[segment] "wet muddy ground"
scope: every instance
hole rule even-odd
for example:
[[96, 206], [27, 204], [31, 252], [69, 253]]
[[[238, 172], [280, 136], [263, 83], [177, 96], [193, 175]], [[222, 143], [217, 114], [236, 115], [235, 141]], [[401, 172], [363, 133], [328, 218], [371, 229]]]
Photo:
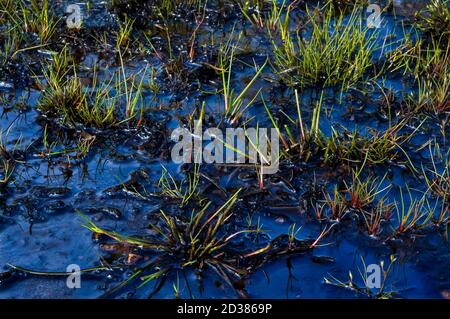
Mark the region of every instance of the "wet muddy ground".
[[[254, 8], [243, 14], [244, 1], [210, 1], [205, 5], [187, 1], [170, 8], [169, 13], [156, 14], [156, 7], [163, 11], [164, 2], [120, 0], [81, 2], [82, 28], [69, 30], [66, 23], [72, 13], [65, 13], [70, 1], [49, 1], [49, 9], [59, 19], [48, 41], [42, 41], [43, 33], [28, 31], [11, 52], [6, 50], [13, 25], [4, 10], [0, 16], [2, 54], [0, 62], [0, 158], [0, 298], [426, 298], [448, 298], [450, 289], [448, 232], [449, 192], [449, 95], [445, 95], [439, 109], [406, 111], [408, 95], [419, 91], [413, 71], [389, 66], [393, 52], [404, 45], [406, 36], [431, 44], [433, 35], [416, 28], [417, 13], [424, 9], [427, 1], [398, 1], [379, 3], [383, 9], [381, 26], [368, 31], [367, 36], [374, 35], [373, 66], [363, 77], [344, 91], [339, 84], [298, 86], [287, 81], [293, 70], [277, 73], [273, 43], [282, 43], [280, 30], [258, 25]], [[259, 168], [251, 165], [175, 164], [171, 159], [171, 131], [178, 127], [192, 128], [193, 120], [203, 117], [203, 127], [273, 127], [276, 122], [290, 147], [283, 148], [279, 172], [260, 179]], [[71, 70], [66, 77], [77, 76], [84, 85], [115, 83], [126, 78], [135, 82], [108, 92], [117, 99], [114, 122], [100, 125], [46, 110], [40, 106], [50, 85], [45, 70], [66, 53], [75, 66], [76, 76]], [[360, 142], [351, 153], [329, 159], [324, 149], [316, 145], [308, 158], [291, 142], [300, 135], [295, 88], [306, 130], [311, 126], [321, 99], [319, 130], [327, 138], [338, 132], [342, 149], [351, 149], [352, 132], [359, 131]], [[229, 47], [236, 47], [230, 80], [236, 96], [250, 83], [260, 67], [265, 66], [244, 96], [244, 104], [252, 102], [239, 118], [226, 118], [221, 68], [229, 65]], [[190, 255], [192, 216], [210, 203], [199, 224], [219, 227], [210, 245], [221, 244], [216, 249]], [[303, 32], [306, 38], [311, 31], [306, 8], [316, 8], [317, 1], [278, 1], [277, 8], [290, 8], [289, 33]], [[376, 132], [382, 134], [397, 125], [395, 143], [388, 139], [389, 155], [378, 162], [369, 160], [362, 142], [375, 143]], [[196, 177], [195, 194], [185, 203], [161, 186], [166, 168], [183, 190]], [[367, 266], [375, 264], [388, 271], [381, 275], [382, 288], [366, 287]], [[67, 287], [68, 265], [77, 265], [82, 269], [80, 289]], [[139, 92], [135, 117], [127, 119], [127, 92]], [[438, 43], [448, 63], [448, 33]], [[274, 5], [267, 1], [261, 10], [265, 22]], [[337, 11], [347, 19], [352, 11], [339, 2]], [[370, 14], [363, 3], [360, 20], [364, 24]], [[221, 207], [225, 207], [225, 215], [209, 219]], [[166, 220], [172, 221], [181, 234], [177, 236]], [[227, 63], [219, 65], [224, 51], [228, 52]], [[370, 204], [357, 199], [368, 193]], [[448, 80], [449, 63], [441, 71]], [[130, 33], [122, 31], [133, 20]], [[210, 235], [200, 231], [200, 242]]]

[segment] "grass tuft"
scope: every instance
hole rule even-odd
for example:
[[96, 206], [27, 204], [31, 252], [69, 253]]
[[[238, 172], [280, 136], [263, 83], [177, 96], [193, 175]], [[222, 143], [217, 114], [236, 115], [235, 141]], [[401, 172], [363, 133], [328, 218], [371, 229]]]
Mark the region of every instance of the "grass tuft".
[[43, 45], [47, 44], [55, 34], [57, 30], [59, 22], [50, 6], [48, 0], [31, 0], [28, 4], [24, 1], [15, 1], [14, 4], [6, 0], [4, 0], [0, 5], [1, 14], [0, 19], [6, 20], [15, 28], [24, 33], [35, 33], [39, 36], [40, 44]]
[[265, 62], [262, 66], [255, 66], [256, 72], [247, 85], [239, 93], [235, 93], [235, 89], [232, 84], [232, 69], [235, 59], [235, 55], [237, 47], [229, 42], [221, 47], [218, 60], [219, 68], [222, 81], [222, 90], [224, 101], [224, 117], [232, 124], [238, 122], [248, 108], [253, 102], [259, 94], [260, 89], [249, 102], [245, 103], [245, 96], [266, 66], [267, 60]]
[[448, 43], [450, 36], [450, 2], [447, 0], [432, 0], [424, 9], [424, 10], [417, 15], [418, 19], [417, 23], [420, 30], [429, 35], [433, 38], [439, 40], [443, 40]]
[[11, 180], [13, 176], [16, 165], [16, 159], [14, 158], [14, 154], [17, 150], [22, 141], [20, 137], [14, 145], [13, 149], [8, 149], [7, 145], [8, 137], [10, 133], [11, 127], [4, 131], [0, 128], [0, 160], [1, 158], [0, 165], [0, 189], [5, 187]]
[[[124, 236], [113, 231], [109, 231], [101, 228], [94, 224], [90, 219], [83, 215], [87, 222], [84, 227], [97, 234], [104, 235], [118, 242], [137, 246], [143, 249], [148, 249], [157, 251], [163, 254], [158, 265], [164, 274], [179, 267], [183, 268], [190, 267], [201, 269], [207, 266], [220, 265], [232, 268], [224, 258], [226, 254], [224, 249], [231, 241], [234, 237], [251, 230], [244, 230], [231, 233], [227, 232], [225, 228], [228, 220], [233, 216], [232, 208], [238, 198], [239, 191], [237, 191], [220, 207], [211, 213], [207, 212], [211, 203], [206, 204], [200, 211], [192, 212], [191, 216], [187, 219], [180, 216], [175, 217], [168, 215], [162, 211], [161, 212], [159, 225], [150, 225], [157, 235], [151, 239], [146, 239], [135, 237]], [[159, 277], [152, 273], [148, 275], [144, 275], [145, 272], [152, 271], [151, 267], [140, 270], [142, 283], [141, 286]]]
[[304, 36], [298, 32], [295, 36], [287, 33], [285, 40], [280, 44], [273, 41], [274, 51], [273, 67], [279, 79], [288, 85], [298, 87], [307, 87], [317, 85], [324, 86], [332, 86], [339, 85], [344, 89], [354, 86], [361, 80], [372, 65], [372, 53], [374, 49], [374, 35], [369, 36], [367, 28], [363, 26], [360, 12], [355, 9], [347, 20], [342, 14], [334, 18], [334, 8], [327, 8], [319, 17], [316, 11], [312, 12], [307, 8], [309, 20], [308, 24], [311, 28], [311, 34]]
[[363, 258], [361, 257], [362, 270], [358, 265], [358, 270], [362, 283], [358, 283], [354, 280], [352, 272], [349, 270], [349, 279], [345, 282], [331, 275], [324, 278], [325, 284], [354, 291], [356, 294], [375, 299], [390, 299], [396, 296], [395, 291], [386, 291], [386, 287], [395, 263], [397, 259], [394, 255], [391, 255], [389, 266], [385, 269], [383, 260], [379, 263], [381, 279], [380, 277], [380, 285], [377, 287], [373, 287], [373, 283], [368, 280], [370, 280], [368, 274], [373, 273], [373, 269], [368, 268]]
[[200, 175], [199, 173], [200, 167], [199, 165], [195, 164], [194, 169], [192, 174], [186, 173], [189, 174], [187, 178], [182, 180], [181, 182], [177, 182], [171, 174], [167, 170], [163, 165], [162, 169], [162, 173], [160, 178], [157, 185], [161, 188], [161, 195], [167, 198], [179, 201], [181, 207], [182, 207], [188, 204], [190, 200], [195, 200], [201, 203], [202, 196], [201, 196], [199, 187]]
[[382, 185], [386, 177], [386, 175], [379, 181], [378, 177], [372, 178], [367, 178], [363, 181], [360, 176], [358, 172], [353, 171], [352, 178], [352, 182], [350, 186], [346, 184], [347, 202], [348, 206], [351, 208], [361, 212], [366, 211], [369, 206], [373, 204], [377, 196], [385, 191], [390, 188], [390, 185], [383, 188], [382, 189]]
[[289, 118], [292, 123], [295, 123], [298, 128], [299, 134], [298, 139], [293, 136], [293, 130], [286, 125], [284, 126], [288, 139], [283, 136], [281, 130], [267, 106], [266, 111], [273, 125], [278, 131], [285, 150], [284, 155], [291, 158], [297, 153], [302, 160], [307, 161], [312, 158], [320, 158], [325, 164], [340, 164], [355, 165], [378, 164], [396, 160], [398, 156], [398, 150], [402, 150], [401, 145], [410, 139], [412, 135], [406, 136], [402, 136], [398, 133], [405, 125], [405, 121], [396, 124], [384, 131], [378, 131], [374, 129], [367, 129], [364, 135], [356, 129], [353, 131], [344, 130], [340, 132], [332, 127], [332, 132], [330, 137], [326, 136], [320, 128], [320, 117], [323, 99], [323, 93], [320, 99], [315, 105], [310, 127], [308, 127], [303, 121], [297, 89], [295, 92], [297, 108], [298, 120], [294, 121]]
[[405, 200], [402, 190], [400, 188], [401, 205], [396, 204], [397, 225], [395, 231], [395, 236], [408, 233], [419, 230], [426, 227], [430, 225], [433, 217], [434, 211], [430, 206], [427, 199], [427, 194], [425, 194], [419, 199], [413, 197], [409, 188], [407, 188], [409, 196], [408, 203]]
[[[432, 167], [426, 169], [422, 167], [422, 171], [427, 185], [430, 190], [436, 195], [448, 200], [450, 199], [450, 150], [448, 150], [446, 154], [443, 154], [438, 146], [433, 154], [430, 144], [430, 152]], [[437, 167], [435, 158], [441, 160], [443, 167], [440, 169]]]
[[409, 36], [406, 36], [402, 44], [390, 54], [389, 61], [389, 69], [393, 72], [401, 70], [403, 75], [413, 75], [415, 89], [404, 99], [405, 112], [415, 114], [419, 112], [429, 113], [437, 115], [449, 112], [450, 108], [450, 44], [447, 40], [446, 46], [444, 40], [434, 40], [431, 44], [427, 44], [423, 39], [413, 42]]
[[[144, 105], [141, 95], [144, 75], [139, 83], [135, 81], [136, 75], [130, 77], [126, 77], [125, 72], [118, 71], [111, 79], [100, 84], [97, 74], [93, 75], [92, 83], [88, 86], [83, 85], [76, 73], [75, 67], [69, 65], [67, 54], [64, 50], [59, 56], [55, 54], [53, 64], [44, 71], [44, 74], [47, 86], [43, 93], [39, 103], [38, 108], [48, 116], [61, 118], [63, 123], [68, 123], [72, 125], [80, 124], [100, 128], [105, 128], [120, 124], [128, 121], [140, 115], [139, 124], [142, 119], [142, 112]], [[125, 104], [125, 110], [121, 110], [122, 104]], [[121, 98], [124, 93], [124, 99]]]

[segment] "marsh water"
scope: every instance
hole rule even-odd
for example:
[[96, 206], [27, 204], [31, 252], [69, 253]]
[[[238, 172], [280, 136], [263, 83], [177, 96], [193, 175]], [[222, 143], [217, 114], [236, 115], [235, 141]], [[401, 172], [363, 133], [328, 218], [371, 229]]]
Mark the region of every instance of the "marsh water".
[[[148, 225], [162, 209], [176, 215], [181, 208], [157, 192], [163, 165], [177, 178], [183, 178], [183, 165], [173, 164], [170, 157], [170, 133], [204, 102], [206, 114], [216, 122], [223, 107], [222, 95], [210, 93], [221, 88], [221, 83], [203, 63], [210, 63], [212, 50], [229, 34], [241, 32], [239, 63], [233, 68], [233, 82], [238, 92], [255, 74], [254, 65], [262, 65], [273, 48], [264, 31], [250, 25], [235, 6], [227, 9], [225, 14], [209, 6], [206, 19], [196, 35], [197, 51], [194, 62], [184, 61], [185, 71], [181, 80], [161, 80], [165, 65], [153, 54], [135, 57], [126, 63], [126, 74], [141, 74], [150, 65], [154, 67], [160, 90], [155, 94], [149, 91], [144, 93], [146, 125], [138, 127], [124, 127], [101, 130], [60, 125], [44, 117], [37, 108], [41, 92], [33, 83], [33, 73], [17, 64], [0, 76], [1, 107], [0, 128], [9, 131], [6, 147], [20, 150], [12, 179], [0, 195], [0, 298], [98, 298], [131, 276], [138, 265], [154, 257], [151, 252], [133, 251], [139, 262], [129, 263], [129, 248], [116, 246], [100, 241], [86, 227], [80, 212], [102, 227], [124, 234], [140, 236], [152, 235]], [[282, 255], [265, 263], [232, 287], [213, 270], [179, 269], [171, 272], [159, 288], [160, 281], [138, 288], [132, 285], [113, 294], [117, 298], [174, 298], [174, 285], [182, 298], [232, 298], [243, 297], [236, 291], [245, 291], [245, 296], [252, 298], [359, 298], [355, 291], [326, 284], [324, 278], [335, 277], [347, 282], [349, 270], [359, 285], [364, 285], [360, 275], [364, 264], [388, 264], [391, 254], [397, 257], [386, 285], [400, 298], [442, 298], [449, 294], [449, 247], [445, 232], [428, 231], [386, 241], [367, 235], [350, 220], [338, 223], [317, 247], [300, 254]], [[204, 181], [201, 192], [210, 200], [219, 202], [225, 198], [222, 189], [229, 191], [242, 187], [242, 197], [234, 214], [241, 216], [234, 221], [236, 229], [258, 224], [266, 231], [257, 238], [250, 233], [238, 236], [236, 246], [261, 248], [269, 241], [287, 233], [291, 225], [301, 226], [296, 239], [316, 238], [325, 227], [308, 213], [310, 200], [324, 189], [331, 190], [345, 169], [323, 165], [282, 162], [278, 174], [267, 177], [261, 191], [254, 169], [246, 167], [203, 165], [202, 174], [214, 179], [216, 186]], [[331, 134], [331, 126], [366, 131], [370, 128], [386, 130], [390, 122], [377, 103], [381, 94], [375, 90], [370, 94], [344, 93], [341, 104], [339, 91], [326, 91], [320, 127], [325, 134]], [[431, 163], [430, 147], [422, 147], [430, 138], [440, 143], [444, 155], [448, 149], [448, 126], [440, 127], [431, 119], [418, 119], [416, 123], [411, 122], [406, 130], [419, 132], [403, 147], [413, 163]], [[393, 162], [377, 165], [373, 170], [380, 179], [387, 174], [382, 187], [391, 186], [386, 198], [391, 202], [400, 202], [401, 189], [405, 196], [406, 185], [410, 186], [413, 199], [427, 189], [424, 181], [414, 176], [406, 166]], [[412, 16], [426, 1], [393, 1], [396, 10], [383, 13], [378, 40], [383, 50], [392, 50], [396, 46], [382, 46], [386, 38], [401, 40], [412, 21]], [[284, 112], [295, 118], [296, 110], [292, 91], [274, 82], [272, 74], [268, 69], [253, 85], [247, 96], [254, 96], [260, 88], [278, 121]], [[91, 39], [115, 25], [116, 17], [102, 1], [91, 1], [88, 9], [85, 3], [79, 3], [83, 10], [83, 28], [92, 32], [85, 39]], [[89, 81], [92, 65], [100, 65], [99, 77], [106, 82], [118, 68], [109, 57], [100, 54], [87, 43], [79, 42], [81, 75]], [[173, 48], [181, 54], [189, 50], [186, 43], [195, 27], [194, 16], [172, 16]], [[85, 158], [79, 159], [58, 151], [72, 148], [80, 131], [89, 136], [95, 136], [95, 142]], [[312, 106], [321, 95], [313, 88], [301, 92], [302, 111], [307, 123], [312, 119]], [[81, 288], [70, 289], [67, 285], [66, 270], [73, 263], [83, 269], [105, 267], [81, 274]], [[261, 100], [257, 99], [247, 111], [254, 124], [258, 121], [262, 127], [272, 127]], [[49, 59], [51, 52], [44, 46], [23, 57], [23, 63], [39, 71], [32, 61]], [[393, 75], [382, 84], [398, 92], [403, 88], [402, 76]], [[153, 40], [156, 50], [164, 51], [164, 37], [155, 32]], [[62, 16], [68, 0], [56, 5], [56, 12]], [[430, 196], [430, 205], [442, 210], [438, 198]], [[48, 274], [36, 274], [15, 269], [10, 265]], [[49, 144], [57, 140], [51, 155], [45, 154]], [[145, 189], [146, 197], [129, 185]], [[137, 16], [138, 23], [147, 24], [146, 18]], [[441, 169], [445, 163], [435, 159]]]

